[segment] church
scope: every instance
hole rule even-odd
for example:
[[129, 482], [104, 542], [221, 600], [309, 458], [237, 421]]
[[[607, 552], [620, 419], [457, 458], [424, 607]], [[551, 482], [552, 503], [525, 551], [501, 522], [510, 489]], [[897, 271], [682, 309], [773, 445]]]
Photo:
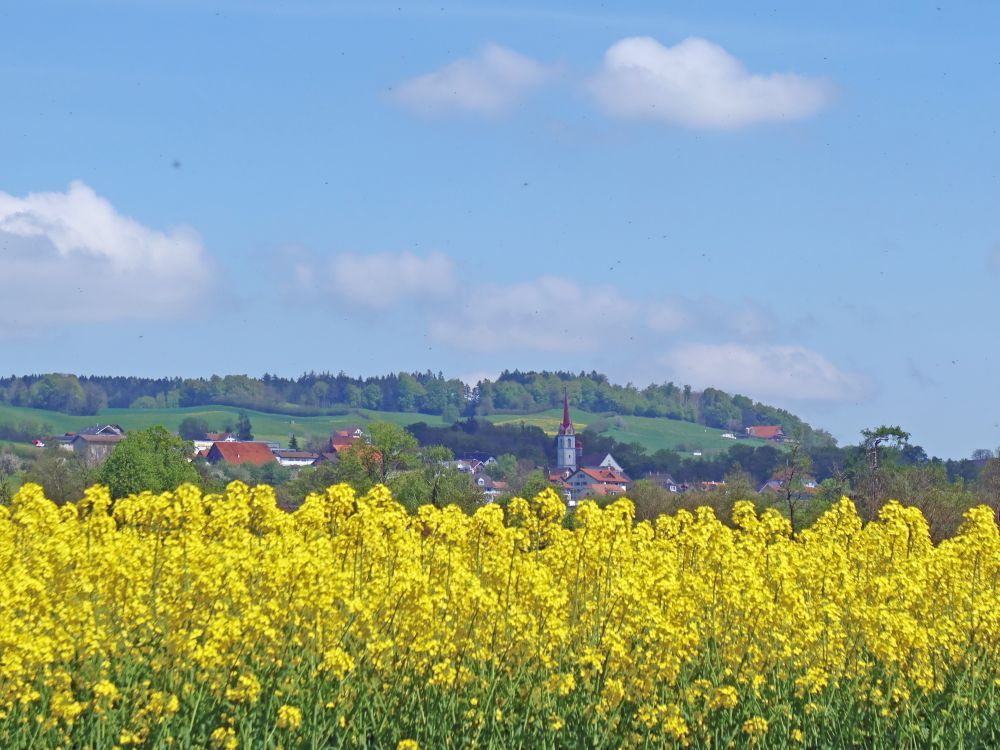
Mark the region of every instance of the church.
[[632, 482], [610, 453], [599, 461], [585, 461], [583, 457], [583, 445], [576, 433], [570, 418], [568, 392], [564, 397], [564, 415], [556, 439], [556, 457], [555, 470], [549, 472], [549, 480], [560, 487], [570, 506], [575, 506], [579, 500], [587, 498], [596, 498], [625, 494]]

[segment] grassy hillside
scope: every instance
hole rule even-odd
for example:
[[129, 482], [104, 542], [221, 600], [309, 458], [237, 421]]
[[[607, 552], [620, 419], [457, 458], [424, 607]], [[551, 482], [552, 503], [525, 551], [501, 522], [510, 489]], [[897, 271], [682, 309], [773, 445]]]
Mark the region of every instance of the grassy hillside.
[[[571, 415], [574, 425], [578, 432], [597, 422], [602, 428], [601, 433], [621, 442], [637, 442], [651, 452], [661, 449], [676, 449], [680, 446], [710, 452], [723, 451], [735, 444], [735, 440], [721, 437], [724, 431], [688, 422], [663, 418], [601, 415], [573, 409]], [[556, 434], [563, 418], [562, 409], [554, 409], [529, 415], [493, 415], [486, 418], [497, 424], [524, 424], [537, 426], [550, 434]], [[759, 445], [765, 441], [751, 440], [750, 444]]]
[[[235, 407], [221, 406], [157, 409], [103, 409], [98, 416], [72, 416], [50, 411], [0, 405], [0, 423], [26, 420], [50, 425], [54, 434], [60, 434], [98, 423], [116, 423], [127, 430], [142, 429], [155, 425], [162, 425], [175, 432], [182, 420], [190, 416], [204, 418], [213, 429], [221, 429], [227, 420], [234, 423], [241, 409]], [[369, 421], [387, 421], [406, 425], [420, 420], [433, 425], [442, 425], [440, 417], [428, 415], [396, 412], [377, 412], [358, 410], [345, 415], [308, 417], [284, 415], [245, 410], [250, 419], [256, 439], [274, 441], [285, 445], [293, 432], [300, 439], [313, 435], [328, 436], [334, 428], [352, 425], [363, 425]]]
[[[60, 434], [98, 423], [117, 423], [127, 430], [141, 429], [160, 424], [175, 432], [183, 418], [194, 416], [205, 419], [212, 428], [220, 430], [227, 421], [234, 422], [241, 409], [227, 406], [214, 406], [160, 409], [105, 409], [97, 416], [72, 416], [50, 411], [0, 405], [0, 423], [28, 421], [50, 425], [52, 434]], [[688, 450], [696, 449], [708, 452], [724, 450], [734, 444], [734, 440], [722, 438], [723, 431], [687, 422], [662, 418], [601, 415], [573, 409], [572, 415], [576, 428], [580, 431], [596, 422], [603, 426], [602, 433], [622, 442], [637, 442], [651, 452], [664, 448], [676, 449], [681, 445]], [[293, 432], [301, 440], [311, 435], [326, 436], [335, 428], [375, 421], [388, 421], [403, 425], [421, 421], [436, 426], [443, 424], [439, 416], [404, 412], [379, 412], [360, 409], [344, 415], [307, 417], [276, 414], [245, 410], [251, 421], [256, 439], [275, 441], [285, 445]], [[514, 424], [523, 423], [540, 427], [551, 435], [556, 433], [562, 418], [562, 410], [554, 409], [527, 415], [505, 414], [486, 417], [496, 424]]]

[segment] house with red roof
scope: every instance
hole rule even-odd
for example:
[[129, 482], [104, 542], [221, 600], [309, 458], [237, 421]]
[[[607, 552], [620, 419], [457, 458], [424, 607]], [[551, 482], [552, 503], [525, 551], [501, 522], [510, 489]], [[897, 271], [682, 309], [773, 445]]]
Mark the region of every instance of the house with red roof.
[[243, 441], [220, 441], [212, 444], [206, 457], [209, 463], [218, 463], [223, 462], [238, 465], [242, 464], [263, 465], [276, 461], [275, 457], [270, 447], [266, 443]]
[[356, 444], [360, 441], [364, 440], [365, 435], [363, 431], [360, 427], [351, 427], [345, 429], [334, 431], [328, 443], [328, 448], [330, 452], [339, 452]]
[[780, 425], [755, 425], [746, 427], [746, 433], [748, 437], [753, 438], [776, 441], [780, 442], [785, 439], [785, 435]]
[[586, 497], [624, 494], [632, 484], [632, 480], [622, 471], [609, 467], [582, 467], [573, 472], [565, 481], [574, 502]]

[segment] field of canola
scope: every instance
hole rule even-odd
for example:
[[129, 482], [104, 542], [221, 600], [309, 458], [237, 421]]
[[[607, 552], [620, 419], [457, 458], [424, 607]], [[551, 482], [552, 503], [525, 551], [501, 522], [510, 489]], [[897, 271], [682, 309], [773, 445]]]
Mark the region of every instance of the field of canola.
[[634, 525], [631, 502], [621, 499], [603, 510], [585, 502], [570, 519], [555, 493], [481, 508], [474, 516], [428, 506], [411, 516], [381, 487], [362, 497], [343, 485], [309, 497], [293, 515], [277, 509], [272, 489], [233, 483], [224, 494], [204, 496], [193, 486], [111, 502], [105, 490], [95, 486], [79, 504], [57, 507], [30, 484], [0, 514], [0, 748], [457, 748], [996, 747], [1000, 742], [1000, 536], [990, 509], [974, 508], [957, 536], [934, 547], [920, 512], [892, 503], [864, 527], [847, 499], [794, 539], [784, 518], [739, 503], [730, 528], [706, 510]]

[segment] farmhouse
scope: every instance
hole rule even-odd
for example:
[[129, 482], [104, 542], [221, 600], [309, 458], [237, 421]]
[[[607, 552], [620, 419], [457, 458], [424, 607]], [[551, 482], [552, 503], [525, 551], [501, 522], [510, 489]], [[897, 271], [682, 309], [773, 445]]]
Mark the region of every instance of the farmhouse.
[[116, 445], [125, 438], [123, 434], [88, 434], [78, 433], [70, 444], [72, 451], [88, 466], [95, 466], [103, 462], [111, 453]]
[[645, 481], [649, 481], [665, 490], [669, 492], [677, 493], [682, 492], [686, 489], [686, 485], [678, 482], [669, 474], [661, 473], [653, 473], [644, 477]]
[[489, 502], [493, 502], [501, 495], [509, 490], [509, 486], [506, 482], [495, 480], [484, 472], [475, 474], [472, 478], [474, 483], [483, 493], [484, 498]]
[[218, 463], [263, 465], [276, 461], [275, 456], [268, 444], [257, 442], [235, 441], [221, 441], [213, 443], [206, 456], [208, 462], [214, 464]]
[[772, 440], [778, 442], [784, 441], [785, 435], [780, 425], [755, 425], [746, 427], [746, 433], [748, 437], [767, 440]]
[[617, 495], [625, 493], [632, 484], [632, 480], [623, 472], [610, 468], [593, 467], [595, 468], [579, 468], [568, 477], [565, 481], [570, 491], [572, 500], [577, 501], [586, 497], [597, 496]]
[[316, 463], [320, 457], [319, 453], [307, 451], [289, 450], [278, 449], [273, 451], [274, 457], [281, 466], [294, 467], [310, 466]]
[[329, 452], [337, 453], [356, 444], [364, 439], [365, 435], [363, 431], [360, 427], [350, 427], [345, 429], [336, 431], [332, 434], [328, 444]]

